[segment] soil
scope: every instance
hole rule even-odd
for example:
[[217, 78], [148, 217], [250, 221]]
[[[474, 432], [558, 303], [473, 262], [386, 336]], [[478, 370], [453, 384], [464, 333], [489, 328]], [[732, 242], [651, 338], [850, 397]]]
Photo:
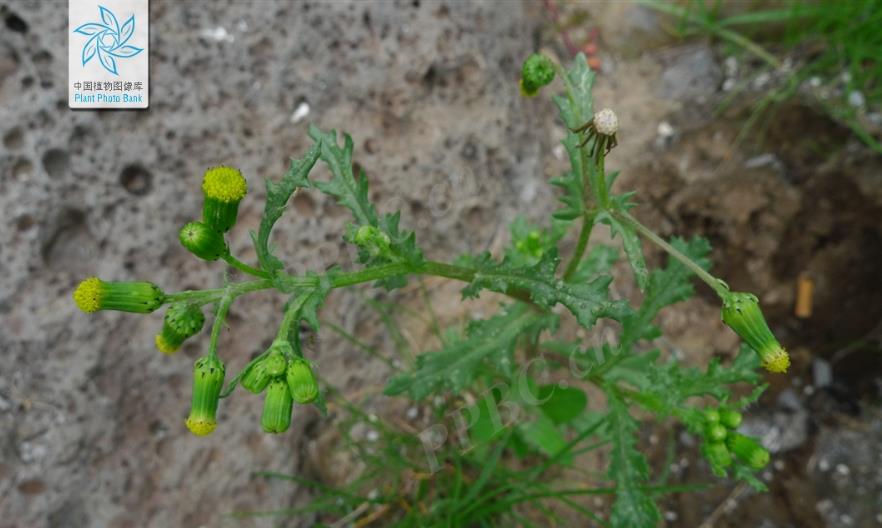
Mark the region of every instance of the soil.
[[[205, 167], [226, 162], [243, 168], [251, 188], [231, 237], [234, 253], [253, 260], [247, 231], [259, 221], [263, 177], [277, 177], [307, 146], [306, 123], [349, 131], [381, 212], [401, 209], [403, 221], [433, 258], [502, 247], [516, 213], [538, 221], [555, 207], [554, 192], [545, 182], [566, 166], [557, 143], [565, 134], [549, 101], [520, 98], [516, 84], [521, 59], [537, 48], [564, 58], [568, 53], [540, 3], [478, 4], [428, 2], [322, 3], [151, 2], [151, 110], [144, 112], [72, 112], [66, 108], [66, 20], [62, 2], [0, 2], [0, 208], [6, 217], [0, 236], [0, 527], [276, 526], [277, 520], [229, 518], [229, 511], [285, 508], [308, 503], [311, 494], [291, 484], [253, 478], [253, 471], [303, 472], [333, 483], [351, 474], [353, 461], [340, 457], [333, 425], [312, 410], [303, 411], [287, 435], [271, 436], [259, 432], [259, 399], [238, 394], [225, 402], [216, 434], [196, 440], [182, 426], [188, 403], [190, 366], [208, 342], [198, 337], [169, 359], [151, 348], [162, 315], [80, 314], [69, 296], [79, 279], [94, 274], [117, 280], [146, 279], [172, 290], [217, 286], [221, 268], [194, 261], [177, 243], [175, 232], [199, 212], [198, 178]], [[562, 13], [585, 21], [570, 37], [580, 43], [597, 27], [600, 67], [595, 95], [597, 106], [615, 108], [623, 131], [607, 166], [623, 171], [616, 186], [638, 191], [637, 216], [665, 236], [701, 234], [712, 242], [714, 270], [735, 289], [757, 292], [777, 334], [795, 360], [789, 376], [769, 378], [770, 388], [743, 425], [775, 452], [765, 478], [771, 493], [755, 494], [732, 482], [715, 484], [703, 492], [670, 496], [663, 504], [667, 526], [847, 527], [882, 526], [878, 505], [882, 491], [882, 284], [877, 275], [882, 256], [882, 161], [814, 103], [799, 98], [777, 108], [764, 130], [737, 141], [752, 108], [746, 99], [719, 111], [729, 73], [719, 49], [704, 41], [675, 41], [661, 16], [629, 2], [563, 4]], [[274, 240], [291, 271], [319, 270], [352, 256], [341, 238], [347, 212], [315, 192], [297, 195]], [[436, 343], [424, 318], [416, 318], [397, 342], [374, 311], [363, 308], [366, 299], [379, 299], [422, 311], [422, 296], [415, 286], [391, 295], [370, 289], [334, 293], [321, 314], [381, 351], [430, 348]], [[738, 340], [718, 322], [718, 304], [710, 291], [699, 287], [698, 297], [661, 314], [669, 344], [695, 365], [733, 356]], [[390, 371], [324, 327], [310, 342], [323, 377], [349, 395], [379, 392]], [[260, 293], [236, 302], [220, 350], [234, 370], [267, 345], [284, 299]], [[645, 434], [656, 474], [667, 464], [674, 483], [710, 482], [710, 474], [687, 434], [669, 424]], [[442, 327], [491, 309], [494, 298], [461, 304], [458, 284], [426, 280]], [[792, 310], [799, 276], [814, 283], [813, 314], [798, 319]], [[616, 295], [636, 297], [627, 268], [617, 269]], [[378, 403], [388, 414], [406, 415], [405, 402], [385, 399]], [[673, 460], [653, 438], [678, 438]], [[647, 247], [649, 259], [660, 263], [662, 255]]]

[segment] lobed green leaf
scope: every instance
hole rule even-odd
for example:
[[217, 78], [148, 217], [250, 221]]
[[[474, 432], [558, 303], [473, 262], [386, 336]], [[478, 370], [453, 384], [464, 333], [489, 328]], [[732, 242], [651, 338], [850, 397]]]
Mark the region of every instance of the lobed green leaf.
[[543, 254], [539, 262], [532, 266], [515, 266], [507, 259], [497, 263], [488, 252], [471, 259], [468, 263], [477, 270], [472, 281], [462, 292], [464, 298], [477, 297], [482, 289], [503, 293], [515, 288], [528, 291], [533, 302], [542, 307], [548, 309], [559, 303], [565, 306], [576, 318], [580, 325], [590, 329], [599, 317], [608, 317], [618, 320], [624, 319], [631, 312], [626, 302], [610, 300], [608, 289], [612, 276], [601, 274], [589, 281], [577, 283], [567, 282], [556, 278], [555, 272], [560, 262], [556, 249], [551, 249]]
[[475, 321], [469, 324], [465, 337], [457, 341], [448, 342], [440, 351], [423, 354], [417, 357], [416, 369], [412, 372], [393, 377], [387, 384], [384, 394], [395, 395], [406, 393], [415, 400], [419, 400], [440, 389], [448, 389], [457, 394], [471, 384], [487, 359], [502, 370], [513, 363], [513, 353], [518, 338], [524, 334], [553, 326], [555, 322], [555, 315], [538, 313], [522, 302], [510, 306], [497, 315], [488, 319]]
[[[642, 304], [636, 311], [623, 321], [623, 328], [620, 342], [623, 349], [630, 349], [639, 339], [654, 339], [660, 335], [660, 330], [651, 323], [664, 307], [687, 299], [693, 295], [692, 272], [676, 259], [669, 257], [665, 268], [652, 271], [647, 280], [646, 291]], [[671, 244], [706, 270], [710, 269], [709, 253], [710, 246], [706, 239], [697, 237], [687, 242], [679, 238], [673, 238]]]
[[317, 141], [301, 159], [292, 159], [289, 170], [278, 183], [268, 180], [266, 182], [267, 193], [265, 206], [257, 234], [252, 232], [252, 238], [261, 268], [272, 276], [283, 269], [283, 263], [273, 255], [269, 245], [269, 241], [272, 229], [277, 220], [283, 215], [289, 199], [297, 189], [309, 187], [308, 175], [318, 159], [322, 143]]
[[645, 489], [649, 476], [649, 467], [646, 459], [637, 447], [638, 422], [630, 415], [627, 405], [615, 389], [607, 388], [606, 392], [610, 409], [606, 419], [607, 433], [612, 441], [612, 448], [608, 473], [609, 478], [616, 482], [616, 499], [613, 505], [610, 521], [612, 526], [633, 527], [656, 527], [661, 519], [657, 506]]

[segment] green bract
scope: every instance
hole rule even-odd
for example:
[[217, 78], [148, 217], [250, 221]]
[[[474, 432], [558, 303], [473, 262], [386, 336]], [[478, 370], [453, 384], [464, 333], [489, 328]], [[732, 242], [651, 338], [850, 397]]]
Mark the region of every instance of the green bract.
[[257, 394], [263, 391], [269, 383], [273, 376], [269, 373], [267, 368], [266, 359], [263, 359], [250, 367], [241, 378], [240, 382], [241, 386], [250, 392]]
[[247, 193], [247, 184], [240, 171], [232, 167], [220, 166], [209, 169], [204, 175], [202, 187], [204, 195], [203, 214], [203, 222], [209, 227], [221, 233], [229, 231], [235, 224], [237, 217], [239, 204]]
[[155, 342], [158, 349], [165, 354], [171, 354], [177, 351], [185, 340], [199, 332], [203, 327], [205, 319], [200, 307], [186, 302], [171, 304], [165, 315], [161, 333], [156, 335]]
[[197, 257], [209, 261], [213, 261], [223, 257], [230, 253], [222, 234], [203, 223], [199, 222], [192, 222], [187, 224], [180, 230], [179, 237], [181, 244]]
[[113, 310], [137, 313], [151, 313], [163, 304], [165, 295], [159, 287], [149, 282], [106, 282], [95, 277], [91, 277], [82, 281], [73, 293], [73, 297], [77, 306], [84, 312], [91, 313], [100, 310]]
[[265, 361], [267, 372], [272, 376], [280, 376], [284, 374], [287, 364], [287, 357], [293, 356], [293, 348], [286, 340], [276, 340], [271, 346]]
[[291, 393], [295, 401], [300, 404], [305, 404], [312, 403], [317, 397], [319, 393], [318, 386], [310, 365], [304, 360], [300, 359], [296, 359], [288, 365], [286, 376], [287, 383]]
[[292, 412], [293, 400], [288, 388], [287, 384], [283, 379], [277, 378], [270, 382], [265, 395], [261, 424], [264, 431], [270, 433], [283, 433], [290, 427]]
[[190, 414], [186, 421], [186, 425], [191, 432], [198, 436], [204, 436], [213, 432], [216, 426], [216, 414], [220, 392], [222, 388], [225, 375], [225, 367], [221, 361], [212, 355], [199, 358], [195, 363], [193, 370], [193, 383], [191, 407]]
[[739, 412], [732, 410], [725, 410], [720, 413], [720, 422], [726, 427], [730, 429], [737, 429], [742, 421], [742, 416]]
[[746, 463], [753, 469], [762, 469], [769, 461], [769, 452], [765, 449], [753, 438], [737, 433], [733, 433], [728, 436], [726, 442], [729, 450]]
[[726, 474], [725, 469], [732, 465], [732, 457], [726, 445], [721, 442], [710, 442], [704, 445], [704, 454], [711, 466], [715, 474], [722, 476]]
[[731, 328], [753, 349], [760, 355], [764, 367], [771, 372], [778, 373], [786, 372], [790, 362], [788, 354], [773, 335], [767, 324], [760, 308], [757, 297], [753, 294], [740, 292], [729, 292], [723, 296], [722, 320]]
[[727, 433], [726, 429], [723, 425], [717, 424], [711, 424], [706, 427], [705, 434], [709, 442], [722, 442], [726, 437]]

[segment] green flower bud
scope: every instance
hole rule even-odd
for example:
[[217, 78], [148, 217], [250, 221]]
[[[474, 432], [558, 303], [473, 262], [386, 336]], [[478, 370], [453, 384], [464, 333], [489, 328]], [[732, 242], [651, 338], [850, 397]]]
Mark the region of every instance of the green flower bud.
[[91, 313], [100, 310], [114, 310], [138, 313], [151, 313], [163, 304], [165, 294], [159, 287], [149, 282], [106, 282], [94, 277], [90, 277], [81, 282], [73, 293], [73, 297], [77, 306], [84, 312]]
[[388, 235], [375, 226], [363, 225], [358, 228], [353, 238], [354, 243], [365, 250], [372, 256], [388, 256], [391, 250], [390, 247], [391, 241]]
[[297, 358], [288, 365], [286, 377], [289, 389], [295, 401], [300, 404], [307, 404], [313, 402], [317, 397], [319, 392], [317, 382], [310, 366], [307, 361]]
[[214, 261], [228, 254], [229, 250], [222, 234], [216, 231], [205, 224], [200, 222], [192, 222], [185, 225], [181, 230], [179, 234], [180, 241], [184, 247], [199, 258], [209, 261]]
[[774, 373], [782, 373], [786, 371], [790, 363], [789, 357], [786, 351], [775, 338], [768, 326], [761, 311], [757, 297], [750, 293], [730, 292], [723, 299], [722, 320], [731, 328], [752, 348], [760, 355], [763, 367]]
[[732, 410], [723, 410], [720, 414], [720, 421], [723, 425], [729, 429], [736, 429], [741, 424], [742, 420], [742, 416], [739, 412]]
[[717, 409], [709, 408], [704, 411], [704, 415], [705, 421], [709, 424], [715, 424], [720, 422], [720, 414]]
[[187, 427], [194, 435], [203, 436], [210, 434], [216, 428], [216, 413], [220, 393], [222, 389], [225, 375], [225, 368], [223, 364], [216, 356], [203, 356], [195, 362], [193, 372], [193, 388], [190, 414], [186, 422]]
[[555, 76], [555, 71], [553, 62], [548, 58], [539, 54], [532, 54], [524, 63], [522, 69], [520, 83], [522, 94], [530, 97], [535, 96], [542, 87], [547, 85], [552, 82]]
[[289, 428], [291, 421], [293, 402], [292, 396], [287, 385], [284, 380], [277, 378], [270, 382], [265, 396], [263, 412], [261, 420], [261, 424], [264, 431], [270, 433], [283, 433]]
[[727, 435], [727, 431], [725, 427], [718, 423], [716, 424], [710, 424], [706, 427], [705, 432], [706, 439], [710, 442], [721, 442], [725, 439]]
[[253, 365], [249, 369], [240, 380], [241, 386], [254, 394], [258, 394], [264, 390], [269, 383], [272, 377], [267, 371], [266, 362], [266, 357]]
[[753, 438], [737, 433], [732, 433], [727, 438], [726, 443], [730, 451], [752, 468], [755, 469], [762, 469], [770, 460], [769, 452], [765, 449]]
[[202, 186], [204, 195], [203, 216], [203, 221], [206, 225], [220, 233], [224, 233], [230, 230], [236, 222], [239, 204], [247, 193], [247, 183], [239, 170], [228, 166], [218, 166], [210, 169], [205, 173]]
[[281, 376], [285, 374], [287, 363], [287, 358], [294, 355], [293, 348], [288, 341], [281, 339], [276, 339], [269, 348], [269, 353], [264, 360], [266, 364], [267, 372], [272, 376]]
[[155, 342], [158, 349], [165, 354], [172, 354], [178, 350], [183, 342], [197, 333], [202, 329], [205, 319], [200, 307], [184, 302], [172, 304], [165, 314], [163, 327], [161, 333], [156, 335]]
[[720, 476], [724, 476], [726, 472], [725, 468], [729, 467], [732, 463], [732, 458], [728, 449], [724, 443], [720, 442], [708, 442], [703, 447], [703, 452], [704, 456], [708, 461], [714, 474]]

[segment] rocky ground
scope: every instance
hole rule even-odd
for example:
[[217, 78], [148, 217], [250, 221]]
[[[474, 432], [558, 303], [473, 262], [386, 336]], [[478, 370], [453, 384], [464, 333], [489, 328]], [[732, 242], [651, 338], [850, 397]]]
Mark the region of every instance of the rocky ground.
[[[296, 471], [333, 452], [333, 445], [317, 444], [324, 423], [312, 409], [298, 416], [290, 433], [274, 437], [259, 432], [259, 399], [239, 394], [224, 403], [218, 431], [207, 439], [193, 439], [182, 425], [188, 406], [190, 365], [208, 343], [204, 335], [169, 359], [152, 348], [162, 315], [80, 314], [69, 294], [83, 276], [151, 280], [170, 290], [216, 286], [221, 268], [192, 260], [175, 239], [178, 227], [199, 214], [199, 178], [205, 167], [227, 162], [241, 167], [252, 186], [232, 236], [234, 252], [253, 259], [247, 232], [260, 218], [263, 178], [276, 177], [308, 146], [306, 123], [346, 130], [355, 138], [357, 163], [367, 171], [380, 210], [398, 210], [433, 258], [500, 246], [516, 213], [542, 219], [555, 204], [546, 180], [565, 164], [557, 142], [563, 135], [549, 102], [521, 98], [515, 86], [521, 59], [538, 47], [565, 54], [541, 4], [406, 2], [297, 4], [285, 2], [153, 2], [151, 6], [151, 103], [149, 112], [70, 111], [66, 105], [66, 2], [0, 2], [0, 206], [5, 218], [0, 234], [0, 527], [270, 526], [269, 520], [231, 519], [228, 512], [300, 505], [310, 497], [295, 487], [251, 478], [254, 470]], [[601, 67], [596, 94], [597, 104], [616, 108], [624, 131], [609, 164], [623, 173], [617, 185], [638, 190], [642, 204], [635, 213], [663, 234], [705, 234], [714, 244], [714, 266], [735, 288], [756, 291], [768, 306], [776, 330], [795, 355], [793, 375], [774, 384], [747, 425], [779, 454], [768, 474], [772, 493], [756, 497], [735, 486], [718, 486], [706, 494], [674, 497], [666, 505], [669, 526], [849, 527], [881, 525], [882, 461], [879, 399], [882, 286], [876, 274], [882, 251], [882, 162], [818, 109], [799, 100], [779, 110], [761, 147], [734, 142], [748, 110], [742, 104], [716, 115], [726, 81], [737, 74], [707, 42], [675, 42], [658, 16], [631, 3], [588, 4], [586, 25], [600, 27]], [[318, 194], [299, 194], [275, 241], [292, 271], [303, 272], [350, 259], [340, 235], [348, 214]], [[718, 308], [708, 293], [663, 316], [674, 346], [696, 361], [731, 354], [736, 341], [718, 324]], [[234, 304], [220, 352], [234, 369], [266, 346], [276, 326], [282, 299], [261, 293]], [[385, 380], [387, 369], [323, 329], [316, 346], [321, 373], [343, 391], [367, 391]], [[322, 315], [375, 346], [393, 347], [375, 312], [358, 308], [371, 291], [333, 293]], [[815, 283], [815, 311], [809, 320], [792, 317], [795, 279], [803, 273]], [[457, 289], [432, 283], [441, 320], [462, 318]], [[674, 474], [688, 482], [707, 476], [682, 437]], [[405, 291], [401, 303], [417, 302], [413, 291]]]

